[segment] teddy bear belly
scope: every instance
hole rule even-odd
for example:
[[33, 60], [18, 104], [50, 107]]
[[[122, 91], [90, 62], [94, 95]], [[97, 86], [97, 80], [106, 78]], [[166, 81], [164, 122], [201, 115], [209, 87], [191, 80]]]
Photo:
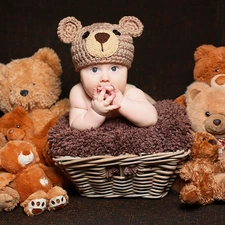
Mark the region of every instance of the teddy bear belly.
[[51, 189], [53, 185], [51, 181], [48, 178], [43, 170], [38, 167], [38, 165], [35, 165], [22, 171], [16, 178], [13, 183], [14, 188], [17, 190], [20, 196], [20, 202], [22, 202], [26, 200], [30, 195], [39, 190], [42, 190], [46, 192]]

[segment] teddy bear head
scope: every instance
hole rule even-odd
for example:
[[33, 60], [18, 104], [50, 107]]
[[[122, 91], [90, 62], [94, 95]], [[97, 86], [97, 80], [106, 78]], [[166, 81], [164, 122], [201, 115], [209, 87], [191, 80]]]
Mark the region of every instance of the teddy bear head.
[[219, 147], [217, 139], [212, 134], [205, 132], [195, 132], [193, 135], [194, 140], [191, 148], [190, 159], [194, 159], [198, 158], [203, 159], [209, 159], [213, 161], [215, 161], [218, 157], [218, 149]]
[[15, 107], [12, 111], [5, 114], [0, 118], [0, 131], [5, 137], [7, 141], [14, 140], [30, 140], [34, 135], [35, 128], [32, 120], [27, 114], [27, 113], [24, 108], [17, 106], [19, 107]]
[[1, 149], [0, 154], [0, 167], [2, 168], [8, 172], [14, 174], [16, 174], [29, 166], [39, 162], [39, 157], [36, 151], [36, 148], [31, 142], [16, 140], [12, 141], [7, 142], [5, 146]]
[[58, 31], [57, 29], [58, 36], [63, 43], [71, 44], [71, 52], [72, 58], [76, 71], [88, 66], [97, 64], [102, 63], [109, 63], [120, 64], [126, 66], [130, 68], [133, 60], [134, 52], [133, 37], [137, 37], [141, 35], [143, 30], [143, 26], [141, 22], [138, 18], [131, 16], [125, 16], [120, 19], [119, 24], [101, 23], [95, 23], [91, 25], [87, 26], [82, 26], [80, 21], [73, 17], [67, 17], [61, 20], [58, 26]]
[[7, 64], [0, 64], [0, 110], [5, 113], [12, 111], [13, 107], [20, 106], [28, 110], [39, 108], [44, 109], [49, 108], [57, 101], [61, 92], [61, 82], [60, 78], [62, 71], [60, 60], [55, 52], [51, 49], [46, 47], [40, 49], [30, 57], [18, 59], [13, 60]]
[[211, 86], [221, 86], [225, 87], [225, 47], [221, 46], [222, 47], [216, 47], [212, 45], [200, 45], [196, 50], [194, 54], [195, 65], [194, 70], [194, 80], [197, 81], [203, 82]]
[[187, 114], [191, 122], [191, 127], [193, 131], [198, 132], [207, 132], [212, 134], [218, 138], [225, 137], [225, 106], [224, 108], [225, 102], [225, 89], [221, 87], [217, 86], [212, 87], [202, 82], [193, 82], [187, 89], [185, 94], [186, 102], [187, 107], [186, 108]]

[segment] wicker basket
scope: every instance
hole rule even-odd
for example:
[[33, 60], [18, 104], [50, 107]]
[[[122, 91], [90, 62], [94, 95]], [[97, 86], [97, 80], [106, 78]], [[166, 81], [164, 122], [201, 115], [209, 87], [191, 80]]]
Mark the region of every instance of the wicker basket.
[[[64, 156], [54, 158], [55, 164], [61, 168], [71, 180], [80, 195], [88, 197], [103, 197], [107, 198], [122, 197], [139, 197], [156, 199], [164, 197], [170, 189], [185, 159], [191, 151], [181, 150], [173, 153], [143, 154], [139, 156], [130, 154], [118, 156], [95, 156], [83, 158]], [[119, 175], [114, 175], [110, 178], [106, 178], [106, 168], [113, 167], [115, 166], [119, 168]], [[136, 166], [136, 171], [135, 175], [124, 175], [124, 169], [129, 166]]]

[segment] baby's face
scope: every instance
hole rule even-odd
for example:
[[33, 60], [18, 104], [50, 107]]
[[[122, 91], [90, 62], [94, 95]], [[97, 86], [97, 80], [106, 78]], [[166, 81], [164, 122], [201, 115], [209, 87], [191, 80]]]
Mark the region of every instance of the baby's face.
[[127, 67], [121, 65], [113, 64], [97, 64], [99, 65], [90, 66], [85, 68], [80, 71], [81, 82], [87, 94], [91, 97], [93, 96], [93, 92], [94, 88], [98, 88], [99, 90], [103, 87], [107, 86], [107, 89], [110, 89], [112, 85], [116, 87], [123, 93], [125, 89], [127, 82], [127, 74], [128, 70]]

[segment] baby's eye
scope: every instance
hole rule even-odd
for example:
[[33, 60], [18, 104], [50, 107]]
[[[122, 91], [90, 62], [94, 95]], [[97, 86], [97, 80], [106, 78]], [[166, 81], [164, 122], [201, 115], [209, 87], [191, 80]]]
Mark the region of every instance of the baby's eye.
[[117, 71], [118, 69], [118, 67], [116, 66], [112, 66], [111, 69], [113, 72]]
[[98, 72], [98, 68], [97, 67], [93, 67], [92, 69], [91, 67], [91, 71], [94, 73]]

